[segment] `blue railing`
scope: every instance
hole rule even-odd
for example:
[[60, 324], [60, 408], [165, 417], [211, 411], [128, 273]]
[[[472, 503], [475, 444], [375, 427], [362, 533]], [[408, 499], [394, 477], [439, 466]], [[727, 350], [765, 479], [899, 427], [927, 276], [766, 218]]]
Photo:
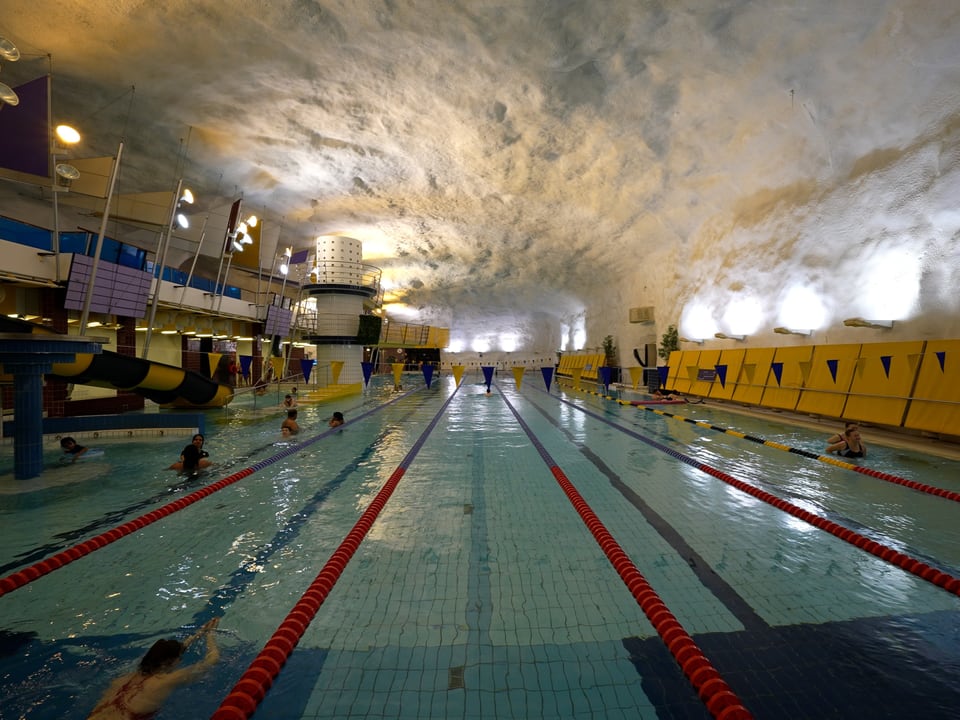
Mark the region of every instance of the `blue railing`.
[[[31, 247], [47, 252], [53, 252], [53, 235], [52, 231], [5, 217], [0, 217], [0, 239]], [[100, 257], [102, 261], [156, 273], [156, 265], [147, 259], [147, 252], [134, 246], [126, 244], [105, 236], [101, 244]], [[60, 252], [92, 256], [97, 236], [92, 233], [83, 231], [60, 232]], [[215, 294], [222, 294], [229, 298], [241, 299], [241, 289], [235, 286], [225, 286], [207, 278], [195, 277], [190, 279], [189, 287]], [[178, 269], [166, 266], [163, 271], [163, 280], [185, 286], [188, 274]]]

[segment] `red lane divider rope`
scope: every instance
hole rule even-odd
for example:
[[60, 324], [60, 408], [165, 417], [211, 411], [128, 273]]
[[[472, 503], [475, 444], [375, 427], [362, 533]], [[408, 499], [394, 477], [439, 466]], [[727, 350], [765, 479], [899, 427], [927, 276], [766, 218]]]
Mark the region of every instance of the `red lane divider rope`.
[[960, 579], [858, 533], [801, 508], [768, 492], [747, 483], [641, 434], [620, 426], [599, 415], [566, 400], [559, 399], [563, 403], [659, 450], [734, 487], [868, 552], [960, 597]]
[[[96, 536], [10, 575], [0, 579], [0, 597], [115, 541], [192, 504], [207, 496], [224, 488], [286, 457], [302, 450], [332, 433], [336, 430], [330, 429], [286, 449], [245, 469], [224, 478], [201, 489], [113, 529]], [[400, 398], [395, 398], [348, 421], [345, 425], [350, 425], [396, 402]]]
[[753, 717], [736, 694], [730, 688], [683, 627], [585, 501], [560, 468], [555, 465], [550, 469], [566, 495], [666, 646], [713, 717], [719, 720], [747, 720]]
[[244, 720], [253, 714], [316, 614], [393, 492], [406, 470], [399, 466], [328, 560], [314, 580], [212, 716], [212, 720]]
[[695, 461], [691, 465], [761, 500], [888, 562], [893, 564], [920, 578], [946, 590], [952, 594], [960, 596], [960, 579], [854, 531], [797, 506], [768, 492], [737, 479], [724, 472]]
[[325, 564], [314, 580], [212, 716], [210, 720], [245, 720], [253, 714], [342, 573], [391, 496], [407, 468], [419, 451], [458, 391], [457, 386], [353, 527]]
[[839, 467], [905, 487], [956, 502], [960, 502], [960, 492], [926, 484], [899, 476], [844, 461], [837, 457], [819, 454], [716, 425], [655, 408], [649, 405], [662, 404], [688, 404], [685, 400], [671, 401], [628, 401], [589, 390], [574, 388], [588, 394], [595, 395], [603, 399], [613, 401], [621, 405], [633, 406], [658, 415], [716, 431], [735, 437]]
[[[844, 461], [838, 457], [819, 454], [737, 431], [661, 410], [645, 407], [643, 409], [656, 414], [716, 431], [745, 440], [839, 467], [905, 487], [956, 502], [960, 502], [960, 493], [940, 487], [930, 485], [874, 469]], [[615, 400], [621, 405], [623, 401]]]
[[150, 512], [27, 567], [17, 572], [0, 579], [0, 597], [33, 581], [90, 553], [116, 541], [198, 501], [211, 494], [252, 474], [256, 470], [247, 468]]
[[531, 441], [594, 538], [627, 587], [712, 716], [718, 720], [750, 720], [753, 716], [716, 670], [680, 623], [602, 523], [510, 402], [505, 396], [504, 401]]

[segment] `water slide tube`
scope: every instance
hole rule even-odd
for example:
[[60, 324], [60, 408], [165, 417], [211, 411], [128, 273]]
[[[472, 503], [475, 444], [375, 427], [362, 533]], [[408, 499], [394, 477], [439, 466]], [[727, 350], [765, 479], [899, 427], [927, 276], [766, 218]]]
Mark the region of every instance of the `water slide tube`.
[[173, 366], [103, 350], [101, 354], [78, 354], [73, 363], [53, 363], [51, 375], [74, 383], [91, 385], [135, 392], [161, 405], [171, 404], [180, 407], [222, 407], [233, 399], [233, 389], [199, 373]]
[[[199, 373], [173, 366], [103, 350], [101, 354], [78, 354], [72, 363], [54, 363], [50, 375], [74, 383], [135, 392], [159, 404], [180, 407], [221, 407], [233, 400], [233, 388]], [[20, 319], [0, 316], [0, 333], [60, 334], [47, 327]]]

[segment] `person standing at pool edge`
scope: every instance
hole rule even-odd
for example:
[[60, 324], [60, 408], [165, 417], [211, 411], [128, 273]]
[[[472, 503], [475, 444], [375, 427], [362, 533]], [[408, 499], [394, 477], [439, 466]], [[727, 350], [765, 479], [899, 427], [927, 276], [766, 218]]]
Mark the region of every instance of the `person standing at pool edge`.
[[[176, 687], [194, 681], [219, 660], [219, 650], [213, 633], [219, 622], [219, 618], [215, 618], [202, 626], [197, 632], [182, 643], [173, 639], [157, 640], [140, 662], [137, 671], [123, 676], [113, 681], [89, 716], [87, 720], [146, 720], [153, 717]], [[206, 638], [206, 652], [204, 658], [198, 662], [183, 668], [175, 669], [185, 651], [200, 637]]]

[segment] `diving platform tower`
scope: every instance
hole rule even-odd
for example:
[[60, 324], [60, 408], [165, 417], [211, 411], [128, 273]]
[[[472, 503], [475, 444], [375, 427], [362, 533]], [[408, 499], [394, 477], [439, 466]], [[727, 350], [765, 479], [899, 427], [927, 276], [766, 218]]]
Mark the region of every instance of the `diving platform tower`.
[[315, 265], [302, 289], [303, 296], [314, 299], [315, 310], [298, 313], [297, 325], [302, 340], [316, 346], [317, 366], [342, 364], [339, 377], [333, 381], [339, 385], [359, 384], [358, 391], [362, 388], [363, 379], [362, 366], [364, 347], [378, 345], [382, 318], [372, 312], [380, 307], [382, 300], [380, 268], [362, 263], [362, 243], [352, 237], [325, 235], [317, 238], [316, 244]]

